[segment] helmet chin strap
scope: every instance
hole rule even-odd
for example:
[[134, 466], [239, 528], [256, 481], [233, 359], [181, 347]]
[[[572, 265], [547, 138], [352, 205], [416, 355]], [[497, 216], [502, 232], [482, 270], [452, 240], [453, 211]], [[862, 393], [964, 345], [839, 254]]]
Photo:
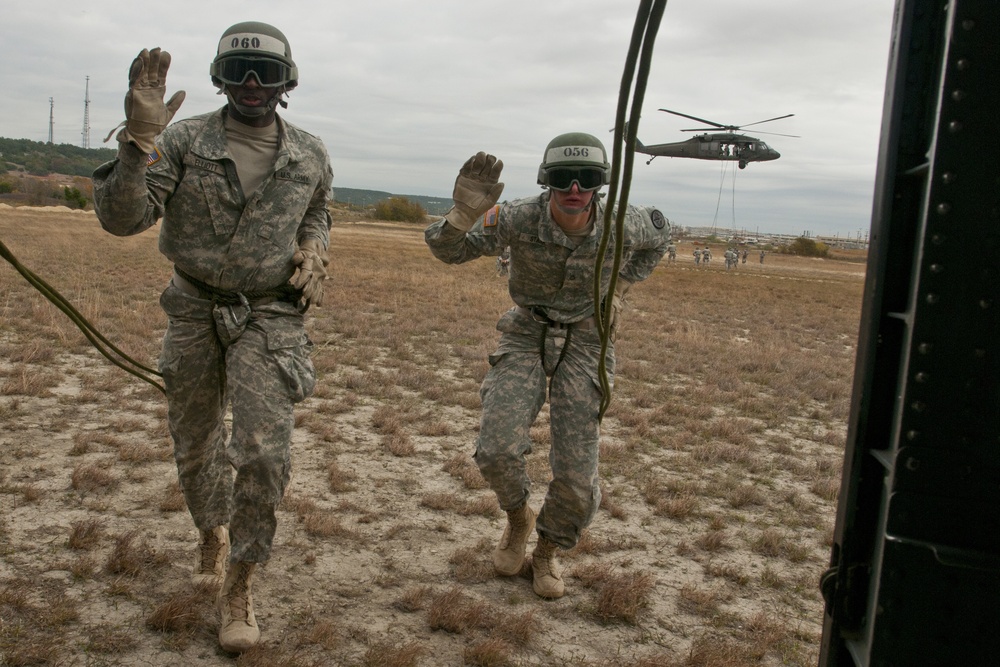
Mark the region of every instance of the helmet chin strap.
[[269, 100], [265, 106], [254, 107], [238, 104], [226, 85], [218, 90], [217, 94], [225, 94], [228, 100], [229, 104], [236, 108], [241, 114], [247, 117], [260, 117], [274, 111], [279, 104], [283, 108], [287, 108], [288, 104], [282, 97], [285, 93], [284, 89]]

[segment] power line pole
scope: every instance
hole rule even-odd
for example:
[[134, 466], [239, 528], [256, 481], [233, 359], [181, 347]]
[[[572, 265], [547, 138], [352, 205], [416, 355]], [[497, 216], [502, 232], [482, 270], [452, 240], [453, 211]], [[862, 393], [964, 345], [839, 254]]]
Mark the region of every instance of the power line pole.
[[48, 145], [53, 143], [54, 112], [54, 100], [51, 96], [49, 99], [50, 105], [50, 113], [48, 133]]
[[89, 91], [89, 74], [86, 78], [86, 85], [85, 100], [84, 115], [82, 135], [82, 147], [90, 149], [90, 132], [89, 109], [90, 104]]

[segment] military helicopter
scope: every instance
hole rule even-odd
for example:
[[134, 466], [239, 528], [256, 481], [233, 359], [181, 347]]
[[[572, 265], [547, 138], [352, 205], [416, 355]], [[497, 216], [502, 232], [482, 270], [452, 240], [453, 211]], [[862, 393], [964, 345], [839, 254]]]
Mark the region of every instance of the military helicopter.
[[[795, 114], [789, 114], [740, 126], [723, 124], [667, 109], [658, 110], [697, 121], [724, 130], [724, 132], [706, 132], [685, 141], [652, 145], [646, 146], [636, 139], [635, 151], [652, 156], [647, 162], [648, 165], [657, 156], [677, 157], [712, 160], [737, 161], [740, 169], [744, 169], [749, 162], [777, 160], [781, 155], [760, 139], [743, 134], [737, 133], [741, 128], [790, 117]], [[762, 133], [791, 137], [799, 136], [777, 133]], [[686, 132], [701, 131], [701, 128], [680, 130]]]

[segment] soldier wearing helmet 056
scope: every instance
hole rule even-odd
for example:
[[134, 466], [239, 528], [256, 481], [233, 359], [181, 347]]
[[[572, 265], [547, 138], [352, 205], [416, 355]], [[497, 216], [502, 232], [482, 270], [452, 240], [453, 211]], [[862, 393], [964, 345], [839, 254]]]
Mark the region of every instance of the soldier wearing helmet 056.
[[[275, 27], [257, 21], [234, 24], [223, 33], [210, 69], [211, 81], [228, 100], [223, 108], [169, 124], [185, 97], [180, 91], [164, 102], [170, 55], [158, 48], [142, 50], [131, 64], [117, 158], [94, 171], [95, 210], [104, 229], [117, 236], [137, 234], [160, 222], [159, 247], [175, 270], [160, 299], [168, 321], [159, 362], [167, 394], [169, 424], [181, 488], [199, 536], [191, 581], [221, 585], [219, 642], [226, 651], [242, 652], [260, 640], [253, 604], [252, 585], [256, 565], [268, 561], [276, 528], [276, 511], [290, 477], [290, 448], [294, 406], [312, 393], [316, 379], [303, 319], [308, 306], [321, 306], [331, 219], [327, 208], [333, 175], [324, 142], [278, 116], [277, 108], [298, 82], [299, 73], [286, 36]], [[225, 420], [228, 407], [232, 412], [231, 438]]]
[[[598, 192], [609, 183], [611, 168], [604, 145], [591, 134], [575, 132], [557, 136], [545, 147], [536, 181], [545, 189], [540, 195], [496, 204], [504, 186], [499, 180], [503, 162], [483, 151], [472, 157], [461, 168], [454, 187], [454, 205], [444, 217], [426, 228], [424, 237], [434, 257], [453, 265], [510, 249], [508, 288], [514, 306], [499, 319], [500, 339], [480, 391], [483, 406], [474, 459], [507, 515], [507, 525], [492, 556], [497, 573], [515, 577], [525, 564], [528, 540], [537, 532], [537, 542], [531, 557], [533, 591], [543, 598], [560, 598], [565, 591], [556, 551], [574, 547], [595, 515], [601, 499], [598, 476], [601, 336], [594, 301], [594, 279], [597, 266], [602, 266], [601, 308], [610, 308], [611, 333], [617, 331], [625, 290], [650, 275], [667, 250], [671, 226], [658, 209], [629, 206], [625, 216], [623, 252], [615, 293], [609, 293], [615, 246], [614, 231], [606, 253], [598, 262], [598, 248], [604, 224], [604, 208]], [[552, 480], [537, 513], [532, 507], [524, 457], [532, 449], [528, 433], [547, 397], [550, 403]], [[615, 362], [613, 343], [608, 345], [606, 368], [613, 377]]]

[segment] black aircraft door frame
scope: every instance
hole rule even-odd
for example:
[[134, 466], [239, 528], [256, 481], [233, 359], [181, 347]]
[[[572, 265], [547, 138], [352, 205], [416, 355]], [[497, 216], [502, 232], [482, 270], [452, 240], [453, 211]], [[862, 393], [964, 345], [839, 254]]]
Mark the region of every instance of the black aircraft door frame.
[[869, 255], [842, 485], [830, 564], [820, 583], [826, 604], [819, 666], [970, 666], [1000, 664], [1000, 159], [1000, 85], [1000, 1], [988, 0], [897, 0], [885, 93]]

